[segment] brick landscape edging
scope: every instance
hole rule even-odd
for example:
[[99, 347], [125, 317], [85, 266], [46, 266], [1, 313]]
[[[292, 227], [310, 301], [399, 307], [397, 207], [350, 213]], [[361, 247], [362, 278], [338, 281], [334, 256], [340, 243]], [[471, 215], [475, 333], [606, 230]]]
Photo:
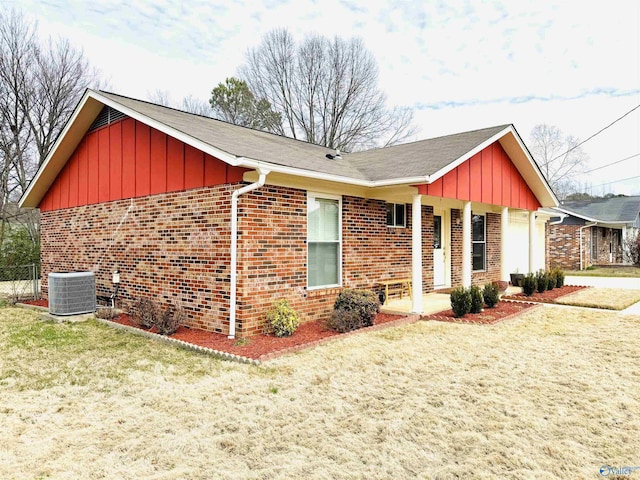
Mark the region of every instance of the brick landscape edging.
[[476, 321], [462, 317], [460, 318], [453, 318], [448, 316], [435, 314], [421, 317], [421, 320], [425, 320], [444, 321], [450, 323], [470, 324], [477, 325], [492, 325], [511, 319], [520, 315], [524, 312], [534, 311], [543, 306], [533, 302], [502, 300], [505, 302], [532, 305], [528, 309], [512, 313], [504, 317], [496, 319], [492, 321]]
[[392, 321], [366, 327], [344, 333], [323, 338], [313, 342], [293, 346], [259, 356], [259, 361], [268, 361], [286, 354], [292, 353], [317, 346], [335, 340], [344, 338], [364, 332], [376, 331], [391, 327], [400, 326], [406, 324], [416, 323], [420, 318], [419, 314], [414, 314]]
[[136, 335], [142, 336], [171, 345], [202, 353], [208, 354], [223, 360], [227, 360], [254, 365], [260, 365], [260, 360], [250, 358], [197, 345], [177, 339], [161, 335], [130, 326], [95, 317], [97, 321], [115, 329], [120, 329]]
[[[554, 299], [547, 299], [533, 295], [529, 297], [525, 296], [511, 295], [506, 295], [501, 298], [510, 301], [524, 302], [543, 303], [549, 304], [568, 305], [566, 304], [558, 304], [557, 301], [559, 299], [575, 293], [582, 290], [577, 290], [560, 296]], [[581, 289], [593, 288], [594, 287], [579, 285], [573, 285], [571, 286], [581, 287]]]

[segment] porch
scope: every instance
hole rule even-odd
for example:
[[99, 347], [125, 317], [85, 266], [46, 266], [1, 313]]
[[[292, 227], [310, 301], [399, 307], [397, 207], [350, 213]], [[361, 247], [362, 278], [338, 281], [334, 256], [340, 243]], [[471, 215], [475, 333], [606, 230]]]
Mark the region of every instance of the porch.
[[[436, 291], [422, 294], [422, 306], [421, 315], [428, 315], [451, 309], [450, 298], [449, 293], [440, 293]], [[413, 307], [412, 300], [407, 296], [402, 298], [390, 298], [386, 305], [381, 306], [381, 313], [406, 315], [412, 313]], [[521, 287], [514, 287], [510, 285], [507, 289], [506, 295], [518, 293], [522, 291]]]

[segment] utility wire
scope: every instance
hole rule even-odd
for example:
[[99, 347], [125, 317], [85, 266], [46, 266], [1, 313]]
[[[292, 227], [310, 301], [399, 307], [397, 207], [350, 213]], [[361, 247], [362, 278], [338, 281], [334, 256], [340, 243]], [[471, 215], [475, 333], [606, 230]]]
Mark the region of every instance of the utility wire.
[[626, 113], [592, 135], [583, 141], [577, 144], [562, 154], [558, 155], [548, 162], [548, 164], [564, 156], [593, 138], [612, 126], [619, 121], [639, 108], [640, 108], [640, 104], [639, 104]]
[[600, 169], [605, 168], [609, 166], [617, 164], [635, 157], [640, 156], [640, 152], [622, 159], [602, 166], [583, 172], [585, 174], [593, 172]]
[[627, 178], [614, 181], [601, 184], [593, 186], [591, 186], [592, 189], [595, 188], [612, 184], [622, 182], [633, 179], [638, 178], [640, 178], [640, 175], [636, 176], [630, 177]]

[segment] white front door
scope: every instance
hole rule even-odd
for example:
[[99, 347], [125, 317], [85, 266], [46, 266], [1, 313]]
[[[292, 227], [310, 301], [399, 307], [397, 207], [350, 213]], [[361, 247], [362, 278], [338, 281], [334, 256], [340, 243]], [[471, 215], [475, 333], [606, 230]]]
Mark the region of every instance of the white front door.
[[446, 268], [445, 257], [443, 223], [443, 217], [440, 215], [434, 215], [433, 253], [434, 271], [434, 288], [446, 286]]

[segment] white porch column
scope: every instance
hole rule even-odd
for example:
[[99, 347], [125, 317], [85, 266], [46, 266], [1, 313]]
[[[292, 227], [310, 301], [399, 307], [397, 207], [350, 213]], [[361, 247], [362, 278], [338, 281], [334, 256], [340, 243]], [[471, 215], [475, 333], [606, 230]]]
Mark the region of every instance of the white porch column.
[[501, 214], [501, 280], [506, 281], [510, 281], [510, 276], [509, 267], [507, 259], [508, 255], [508, 242], [509, 220], [509, 211], [508, 207], [503, 207]]
[[471, 202], [465, 201], [463, 206], [462, 219], [462, 286], [466, 287], [470, 287], [472, 282], [472, 276], [471, 269], [472, 263], [471, 248], [472, 244], [471, 233]]
[[423, 309], [423, 301], [422, 290], [423, 289], [422, 274], [422, 216], [421, 201], [422, 195], [416, 193], [413, 197], [412, 208], [412, 313], [422, 313]]
[[529, 214], [529, 272], [532, 273], [535, 271], [535, 256], [536, 238], [536, 234], [535, 211], [530, 211]]

